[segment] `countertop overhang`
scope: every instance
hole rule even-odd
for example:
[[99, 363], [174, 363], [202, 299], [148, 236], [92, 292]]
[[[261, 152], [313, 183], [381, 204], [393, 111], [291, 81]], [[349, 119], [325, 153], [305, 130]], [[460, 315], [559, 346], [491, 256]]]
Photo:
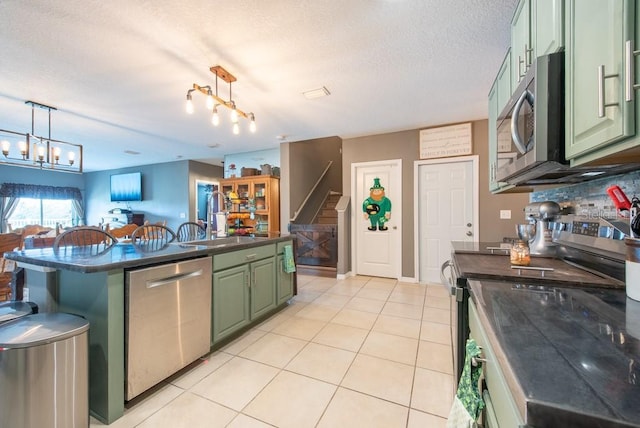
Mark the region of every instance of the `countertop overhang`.
[[32, 249], [5, 253], [5, 258], [17, 262], [19, 266], [23, 264], [53, 269], [61, 269], [86, 273], [102, 272], [117, 269], [123, 269], [140, 267], [218, 254], [295, 239], [295, 235], [276, 233], [270, 233], [253, 240], [248, 237], [240, 242], [232, 242], [221, 239], [219, 245], [213, 245], [215, 239], [210, 241], [202, 240], [202, 246], [196, 241], [183, 243], [175, 241], [156, 248], [128, 243], [118, 243], [103, 253], [96, 255], [89, 254], [81, 248], [70, 247], [56, 252], [51, 248]]

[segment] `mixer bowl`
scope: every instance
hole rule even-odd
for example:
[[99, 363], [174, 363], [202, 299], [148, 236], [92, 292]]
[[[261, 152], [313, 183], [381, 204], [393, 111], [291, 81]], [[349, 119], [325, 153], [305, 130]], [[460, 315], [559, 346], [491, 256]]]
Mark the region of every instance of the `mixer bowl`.
[[531, 240], [535, 236], [536, 230], [536, 224], [516, 224], [516, 229], [519, 239], [527, 242]]

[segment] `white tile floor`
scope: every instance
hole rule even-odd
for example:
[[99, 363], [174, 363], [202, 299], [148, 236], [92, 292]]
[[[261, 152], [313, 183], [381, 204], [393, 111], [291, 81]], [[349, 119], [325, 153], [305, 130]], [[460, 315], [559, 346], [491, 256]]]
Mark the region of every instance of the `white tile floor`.
[[[290, 306], [249, 331], [224, 348], [211, 354], [190, 370], [172, 379], [129, 409], [109, 427], [296, 427], [385, 427], [445, 427], [454, 391], [449, 322], [448, 298], [442, 285], [418, 285], [377, 278], [356, 277], [343, 280], [301, 275], [298, 279], [299, 292]], [[103, 426], [91, 417], [91, 427]]]

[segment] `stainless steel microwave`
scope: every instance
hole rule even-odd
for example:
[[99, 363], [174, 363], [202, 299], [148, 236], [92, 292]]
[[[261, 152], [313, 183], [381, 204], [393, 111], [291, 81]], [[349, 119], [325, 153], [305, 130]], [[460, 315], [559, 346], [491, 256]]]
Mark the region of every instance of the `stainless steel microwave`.
[[518, 86], [497, 120], [498, 150], [501, 161], [498, 167], [496, 179], [512, 184], [537, 184], [541, 180], [554, 178], [556, 173], [564, 174], [569, 169], [564, 154], [564, 51], [538, 57], [534, 62]]

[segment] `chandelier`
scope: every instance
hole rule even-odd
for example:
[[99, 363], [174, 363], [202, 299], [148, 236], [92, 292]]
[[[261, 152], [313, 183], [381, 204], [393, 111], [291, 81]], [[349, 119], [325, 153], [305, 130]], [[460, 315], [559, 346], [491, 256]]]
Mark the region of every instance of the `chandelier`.
[[[192, 114], [194, 110], [192, 99], [192, 92], [198, 91], [206, 96], [206, 108], [212, 112], [211, 121], [214, 126], [218, 126], [220, 122], [218, 107], [223, 106], [231, 109], [231, 120], [233, 133], [237, 135], [240, 131], [239, 122], [239, 116], [249, 120], [249, 129], [252, 133], [256, 131], [255, 116], [253, 113], [246, 113], [236, 107], [232, 97], [232, 83], [237, 80], [234, 76], [222, 67], [218, 65], [210, 67], [210, 71], [216, 75], [215, 86], [215, 95], [213, 92], [211, 86], [201, 86], [195, 83], [193, 84], [193, 88], [187, 91], [186, 100], [186, 109], [187, 113]], [[218, 77], [229, 84], [229, 101], [225, 100], [219, 97], [218, 92]]]
[[[31, 101], [25, 101], [25, 104], [31, 105], [31, 133], [24, 133], [0, 129], [0, 147], [3, 155], [0, 159], [0, 164], [45, 169], [65, 172], [82, 173], [82, 160], [83, 150], [82, 145], [65, 142], [51, 138], [51, 112], [57, 108]], [[48, 137], [35, 136], [35, 107], [44, 109], [48, 111]]]

